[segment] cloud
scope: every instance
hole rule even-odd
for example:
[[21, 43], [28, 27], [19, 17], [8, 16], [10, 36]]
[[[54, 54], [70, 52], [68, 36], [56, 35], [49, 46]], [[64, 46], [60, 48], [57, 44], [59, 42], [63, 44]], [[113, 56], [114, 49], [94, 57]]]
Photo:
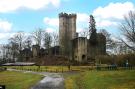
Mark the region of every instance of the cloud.
[[123, 19], [123, 15], [127, 14], [130, 10], [135, 10], [134, 4], [130, 2], [126, 2], [124, 3], [111, 3], [108, 5], [104, 7], [99, 7], [95, 10], [94, 10], [93, 14], [94, 16], [106, 19], [111, 18], [119, 19]]
[[57, 31], [55, 29], [51, 28], [46, 28], [45, 31], [51, 33]]
[[97, 26], [100, 27], [107, 27], [112, 25], [115, 26], [117, 25], [117, 22], [115, 22], [108, 20], [102, 20], [101, 22], [97, 22]]
[[77, 27], [76, 32], [81, 32], [85, 29], [82, 28], [78, 28]]
[[81, 22], [86, 22], [86, 24], [89, 20], [89, 15], [85, 13], [77, 13], [77, 20], [78, 24], [79, 22], [83, 23]]
[[6, 40], [12, 37], [15, 33], [0, 33], [0, 40]]
[[53, 18], [45, 17], [43, 20], [44, 24], [47, 25], [47, 28], [44, 30], [50, 33], [59, 31], [56, 29], [59, 29], [59, 18]]
[[108, 5], [104, 7], [99, 7], [93, 11], [93, 14], [95, 18], [97, 27], [103, 27], [116, 26], [120, 20], [122, 20], [124, 15], [126, 15], [129, 11], [134, 10], [135, 10], [135, 7], [133, 3], [129, 2], [124, 2], [126, 3], [111, 3]]
[[29, 9], [36, 10], [43, 8], [45, 8], [49, 5], [51, 5], [55, 7], [58, 7], [60, 5], [60, 1], [62, 0], [0, 0], [0, 13], [4, 13], [19, 10], [17, 9], [25, 8]]
[[[89, 20], [89, 15], [85, 13], [77, 13], [77, 30], [76, 28], [77, 32], [81, 32], [85, 27], [86, 29], [86, 27], [89, 23], [88, 24]], [[59, 25], [59, 18], [53, 18], [45, 17], [43, 20], [44, 24], [50, 26], [44, 30], [48, 31], [46, 32], [55, 32], [56, 30], [54, 29], [58, 29]]]
[[89, 15], [86, 13], [77, 13], [77, 27], [76, 31], [78, 32], [82, 32], [85, 28], [88, 28], [89, 22]]
[[43, 20], [44, 23], [50, 26], [53, 26], [56, 27], [54, 26], [58, 27], [59, 25], [59, 19], [57, 18], [53, 18], [45, 17]]
[[0, 18], [0, 29], [3, 33], [3, 30], [5, 32], [9, 32], [10, 31], [12, 27], [12, 23], [9, 22], [5, 20], [1, 20]]

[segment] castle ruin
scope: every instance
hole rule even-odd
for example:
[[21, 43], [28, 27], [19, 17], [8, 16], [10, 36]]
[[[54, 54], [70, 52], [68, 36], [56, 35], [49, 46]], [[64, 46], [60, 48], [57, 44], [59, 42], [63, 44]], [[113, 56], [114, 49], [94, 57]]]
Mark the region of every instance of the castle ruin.
[[97, 33], [96, 30], [94, 17], [91, 14], [90, 17], [90, 23], [89, 21], [90, 25], [89, 27], [91, 34], [89, 35], [89, 39], [88, 39], [85, 37], [78, 37], [78, 35], [76, 31], [76, 21], [77, 15], [75, 14], [60, 13], [59, 16], [59, 38], [60, 54], [66, 56], [71, 60], [74, 60], [79, 62], [83, 62], [94, 61], [96, 56], [99, 55], [105, 55], [106, 53], [106, 37], [101, 33]]
[[[93, 16], [91, 15], [90, 14], [89, 29], [89, 38], [85, 37], [79, 37], [77, 32], [76, 31], [76, 21], [77, 15], [75, 14], [60, 13], [59, 16], [59, 46], [56, 46], [49, 48], [50, 52], [50, 54], [48, 53], [47, 49], [42, 48], [38, 45], [33, 45], [32, 47], [32, 51], [30, 48], [29, 50], [26, 48], [21, 52], [23, 59], [26, 60], [33, 58], [35, 59], [39, 58], [43, 58], [48, 55], [52, 56], [52, 57], [56, 58], [56, 55], [59, 56], [58, 59], [60, 59], [61, 58], [64, 62], [64, 58], [74, 61], [76, 61], [81, 63], [85, 62], [84, 63], [92, 62], [95, 63], [96, 56], [101, 55], [106, 55], [106, 37], [101, 33], [97, 33], [96, 29], [95, 24], [96, 23]], [[48, 59], [50, 60], [49, 57]]]

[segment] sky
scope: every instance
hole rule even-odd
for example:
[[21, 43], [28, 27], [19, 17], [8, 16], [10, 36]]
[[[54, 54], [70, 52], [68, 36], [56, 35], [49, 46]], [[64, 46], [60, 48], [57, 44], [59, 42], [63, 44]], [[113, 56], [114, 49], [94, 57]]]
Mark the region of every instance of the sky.
[[9, 38], [13, 36], [16, 32], [20, 31], [24, 31], [26, 33], [31, 33], [37, 29], [37, 28], [41, 28], [47, 31], [48, 32], [58, 32], [59, 28], [58, 24], [59, 24], [58, 14], [62, 12], [69, 13], [76, 13], [77, 15], [77, 32], [82, 32], [84, 29], [89, 27], [88, 25], [89, 19], [89, 15], [93, 15], [95, 17], [97, 30], [104, 29], [105, 29], [110, 33], [115, 36], [119, 35], [120, 32], [119, 27], [120, 22], [123, 21], [123, 15], [125, 15], [130, 11], [132, 10], [133, 12], [135, 9], [135, 0], [0, 0], [0, 44], [4, 44], [7, 43]]

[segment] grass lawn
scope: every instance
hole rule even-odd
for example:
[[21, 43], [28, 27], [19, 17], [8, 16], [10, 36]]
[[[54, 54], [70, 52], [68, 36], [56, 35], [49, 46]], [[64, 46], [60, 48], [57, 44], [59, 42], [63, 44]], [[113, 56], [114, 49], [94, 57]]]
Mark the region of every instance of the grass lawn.
[[35, 84], [40, 80], [43, 78], [41, 77], [43, 76], [34, 74], [26, 73], [16, 72], [6, 71], [2, 71], [4, 72], [0, 72], [0, 85], [6, 85], [6, 89], [28, 89]]
[[88, 71], [80, 73], [75, 76], [75, 75], [66, 76], [65, 84], [66, 88], [67, 89], [135, 89], [135, 70], [124, 70], [122, 71]]
[[66, 73], [68, 74], [64, 74], [65, 82], [65, 88], [68, 89], [79, 89], [76, 83], [77, 76], [79, 76], [79, 74], [70, 74]]

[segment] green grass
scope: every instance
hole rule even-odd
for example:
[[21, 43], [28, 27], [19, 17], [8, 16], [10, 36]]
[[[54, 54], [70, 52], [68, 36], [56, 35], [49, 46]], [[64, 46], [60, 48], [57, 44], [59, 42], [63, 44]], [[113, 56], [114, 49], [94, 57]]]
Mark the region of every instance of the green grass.
[[15, 72], [7, 71], [3, 71], [5, 72], [0, 72], [0, 85], [6, 85], [6, 89], [28, 89], [38, 82], [38, 81], [42, 79], [42, 76], [40, 75], [33, 74], [27, 73]]
[[[89, 71], [83, 72], [75, 76], [75, 75], [66, 77], [65, 84], [66, 89], [135, 89], [135, 71], [133, 70], [126, 70], [124, 71]], [[79, 87], [74, 87], [74, 86], [78, 86]]]
[[76, 76], [80, 75], [78, 74], [70, 74], [66, 73], [68, 74], [64, 74], [65, 82], [65, 88], [68, 89], [78, 89], [78, 86], [76, 85], [76, 81], [75, 81], [77, 77]]
[[[65, 74], [64, 72], [65, 82], [65, 88], [68, 89], [94, 89], [92, 88], [97, 89], [135, 89], [135, 70], [126, 70], [110, 71], [95, 71], [97, 70], [87, 71], [92, 67], [86, 66], [71, 66], [71, 70], [79, 71], [79, 73], [75, 74], [70, 73], [68, 74], [69, 73]], [[57, 69], [57, 72], [61, 72], [63, 69], [63, 73], [64, 71], [68, 71], [68, 67], [66, 66], [42, 66], [39, 68], [43, 71], [47, 71], [45, 70], [49, 71], [56, 72]], [[38, 66], [23, 66], [23, 70], [27, 70], [29, 69], [34, 70], [32, 69], [37, 70], [38, 68]], [[22, 67], [18, 66], [11, 66], [8, 68], [22, 69]]]

